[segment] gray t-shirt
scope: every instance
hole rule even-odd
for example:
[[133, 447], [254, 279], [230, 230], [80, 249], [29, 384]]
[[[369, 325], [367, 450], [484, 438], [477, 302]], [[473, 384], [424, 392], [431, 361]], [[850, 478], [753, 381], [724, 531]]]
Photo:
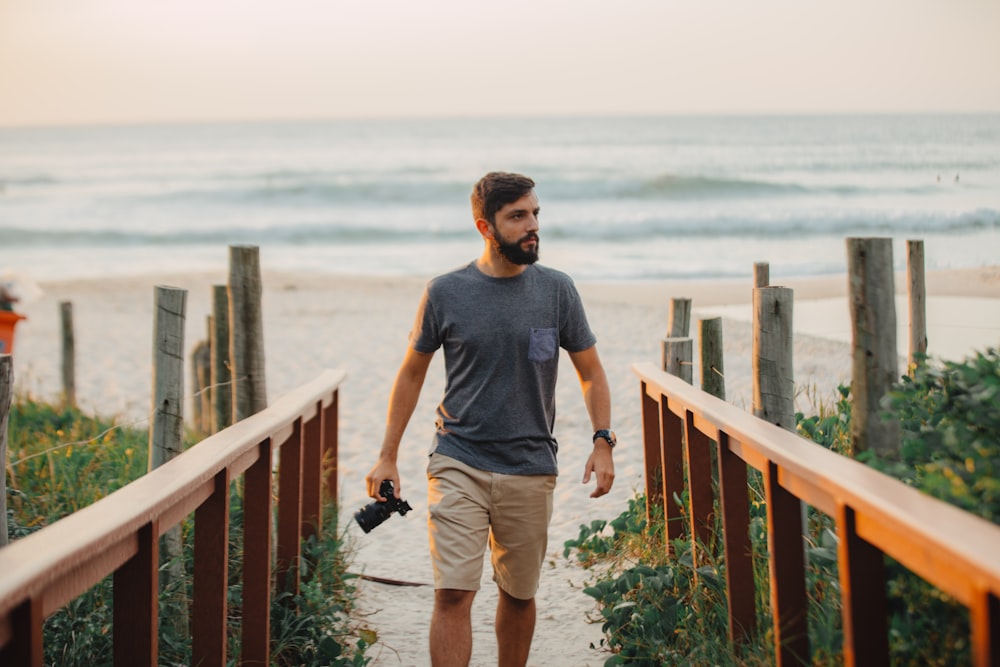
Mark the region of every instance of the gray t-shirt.
[[484, 471], [524, 475], [557, 474], [557, 442], [552, 432], [556, 415], [555, 392], [560, 346], [573, 353], [591, 348], [596, 342], [575, 286], [567, 274], [537, 264], [528, 266], [520, 275], [510, 278], [487, 277], [473, 263], [433, 279], [425, 290], [409, 342], [416, 351], [428, 353], [444, 347], [446, 383], [443, 399], [437, 409], [436, 451]]

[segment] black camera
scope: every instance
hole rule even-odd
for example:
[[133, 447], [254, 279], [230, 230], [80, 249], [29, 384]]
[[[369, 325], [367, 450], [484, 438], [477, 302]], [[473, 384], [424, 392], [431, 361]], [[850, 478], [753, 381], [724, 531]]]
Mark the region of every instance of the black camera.
[[379, 492], [382, 497], [387, 498], [386, 502], [373, 501], [355, 513], [354, 518], [364, 532], [368, 533], [389, 518], [393, 512], [397, 512], [404, 517], [412, 508], [405, 500], [394, 498], [393, 485], [391, 480], [386, 479], [382, 481]]

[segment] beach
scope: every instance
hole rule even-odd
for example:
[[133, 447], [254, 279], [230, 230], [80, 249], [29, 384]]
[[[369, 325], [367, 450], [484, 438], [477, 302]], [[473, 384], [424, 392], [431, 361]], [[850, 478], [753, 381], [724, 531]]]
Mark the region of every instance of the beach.
[[[358, 623], [377, 630], [380, 642], [370, 651], [376, 665], [427, 665], [427, 635], [433, 596], [425, 522], [426, 498], [425, 463], [433, 432], [434, 409], [444, 387], [442, 354], [436, 356], [400, 450], [401, 494], [415, 509], [405, 517], [395, 516], [366, 536], [349, 519], [366, 502], [364, 478], [380, 446], [389, 391], [404, 350], [426, 276], [357, 276], [265, 271], [263, 301], [267, 389], [270, 402], [316, 376], [321, 369], [338, 368], [348, 371], [341, 392], [339, 454], [341, 525], [346, 526], [353, 557], [351, 572], [422, 585], [397, 586], [363, 580], [358, 581]], [[722, 316], [727, 401], [751, 409], [751, 283], [747, 281], [582, 281], [578, 283], [611, 385], [615, 429], [620, 443], [614, 454], [617, 476], [612, 492], [599, 500], [588, 498], [593, 486], [580, 484], [592, 431], [571, 364], [564, 353], [560, 366], [557, 423], [560, 470], [549, 537], [549, 551], [538, 596], [538, 622], [529, 665], [602, 665], [607, 656], [589, 647], [603, 638], [592, 602], [581, 590], [590, 575], [562, 556], [563, 541], [577, 537], [579, 524], [616, 517], [643, 483], [639, 386], [631, 364], [659, 360], [671, 298], [692, 298], [692, 335], [696, 335], [698, 318]], [[14, 351], [16, 392], [54, 400], [60, 392], [60, 302], [72, 302], [75, 329], [77, 396], [80, 407], [145, 429], [150, 407], [154, 286], [169, 285], [187, 290], [185, 348], [189, 351], [206, 336], [206, 317], [210, 314], [212, 286], [227, 280], [223, 272], [187, 272], [43, 282], [40, 293], [19, 308], [29, 318], [18, 326]], [[810, 414], [821, 403], [833, 405], [837, 385], [849, 383], [851, 365], [846, 275], [783, 278], [772, 271], [772, 283], [794, 289], [794, 359], [797, 409]], [[929, 353], [955, 359], [971, 350], [1000, 345], [1000, 265], [927, 273]], [[487, 564], [473, 611], [473, 665], [496, 664], [493, 616], [496, 594]], [[896, 290], [905, 298], [905, 280], [897, 275]], [[907, 312], [897, 306], [897, 318], [905, 326]]]

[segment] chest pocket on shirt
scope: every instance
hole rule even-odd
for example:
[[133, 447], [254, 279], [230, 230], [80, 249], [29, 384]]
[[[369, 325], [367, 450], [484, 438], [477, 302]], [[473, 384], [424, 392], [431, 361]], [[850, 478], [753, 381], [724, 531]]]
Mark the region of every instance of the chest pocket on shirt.
[[529, 360], [536, 362], [544, 362], [549, 361], [556, 357], [558, 349], [558, 329], [554, 328], [532, 328], [530, 332], [530, 337], [528, 355]]

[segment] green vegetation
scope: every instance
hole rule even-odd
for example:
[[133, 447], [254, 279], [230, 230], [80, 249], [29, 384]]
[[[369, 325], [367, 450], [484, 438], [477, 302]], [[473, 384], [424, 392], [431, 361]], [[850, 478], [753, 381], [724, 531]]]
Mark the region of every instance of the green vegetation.
[[[148, 432], [133, 425], [87, 416], [72, 408], [56, 406], [18, 397], [11, 409], [9, 429], [8, 501], [8, 534], [13, 542], [95, 501], [143, 475], [147, 468]], [[374, 632], [360, 628], [351, 619], [352, 578], [346, 571], [348, 554], [336, 527], [335, 510], [329, 507], [323, 535], [305, 540], [299, 569], [300, 593], [278, 592], [271, 607], [272, 645], [272, 666], [311, 665], [357, 666], [367, 664], [366, 650], [376, 639]], [[111, 665], [113, 604], [112, 577], [108, 577], [47, 619], [44, 630], [45, 663], [66, 666]], [[170, 619], [186, 618], [193, 579], [192, 516], [180, 524], [184, 538], [184, 579], [163, 584], [160, 597], [160, 659], [162, 664], [190, 664], [191, 642], [185, 623], [173, 624]], [[231, 501], [229, 583], [229, 664], [235, 664], [240, 648], [240, 610], [242, 598], [242, 499], [238, 485], [234, 485]]]
[[[760, 476], [750, 471], [751, 543], [754, 555], [758, 634], [737, 654], [727, 640], [725, 567], [718, 544], [698, 545], [696, 564], [689, 540], [675, 541], [669, 555], [662, 534], [662, 517], [647, 526], [644, 496], [630, 500], [629, 508], [612, 522], [596, 521], [581, 528], [577, 539], [567, 541], [564, 549], [594, 574], [585, 593], [595, 599], [606, 638], [600, 644], [611, 653], [605, 665], [768, 665], [774, 662], [768, 595], [766, 512]], [[880, 459], [869, 451], [856, 458], [921, 490], [1000, 524], [1000, 357], [995, 348], [960, 362], [925, 362], [911, 378], [904, 378], [885, 400], [886, 418], [898, 419], [902, 428], [902, 447], [899, 459]], [[889, 610], [889, 639], [892, 664], [946, 666], [971, 663], [968, 610], [887, 557], [886, 582]], [[806, 588], [809, 596], [809, 626], [813, 665], [839, 665], [843, 662], [836, 538], [832, 519], [808, 507]], [[813, 416], [797, 415], [799, 433], [840, 454], [851, 456], [849, 388], [840, 386], [837, 403]], [[687, 499], [673, 498], [683, 508]]]

